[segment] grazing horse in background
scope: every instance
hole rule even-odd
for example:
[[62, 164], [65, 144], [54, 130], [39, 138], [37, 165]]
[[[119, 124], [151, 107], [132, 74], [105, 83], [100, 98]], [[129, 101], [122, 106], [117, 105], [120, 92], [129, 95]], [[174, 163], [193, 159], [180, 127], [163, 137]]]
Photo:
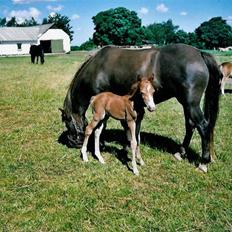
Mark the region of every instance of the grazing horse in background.
[[[62, 142], [70, 146], [80, 147], [82, 145], [84, 136], [84, 130], [87, 124], [85, 113], [88, 107], [91, 97], [101, 92], [108, 91], [113, 92], [119, 95], [125, 95], [130, 91], [131, 87], [136, 81], [136, 75], [146, 76], [155, 75], [154, 84], [159, 90], [154, 95], [154, 101], [156, 104], [174, 97], [182, 104], [184, 110], [186, 133], [178, 154], [179, 158], [185, 157], [195, 128], [200, 133], [202, 148], [202, 155], [199, 167], [203, 172], [207, 172], [207, 164], [211, 161], [211, 157], [214, 153], [213, 144], [213, 139], [214, 129], [219, 109], [220, 86], [222, 75], [216, 62], [212, 55], [187, 45], [181, 44], [172, 44], [160, 48], [140, 49], [125, 49], [109, 46], [103, 48], [93, 56], [88, 59], [84, 63], [76, 73], [71, 83], [64, 102], [64, 113], [62, 113], [62, 118], [68, 130], [63, 133]], [[144, 115], [144, 111], [137, 114], [136, 127], [136, 135], [139, 132], [141, 121]], [[200, 102], [204, 92], [205, 93], [203, 113], [200, 107]]]
[[223, 77], [221, 83], [221, 92], [224, 96], [224, 93], [225, 95], [224, 90], [225, 85], [226, 81], [230, 78], [228, 77], [232, 77], [232, 62], [226, 62], [222, 63], [219, 67], [222, 73]]
[[128, 95], [121, 96], [114, 94], [110, 92], [103, 92], [91, 98], [90, 104], [91, 104], [93, 111], [93, 118], [86, 128], [85, 132], [85, 136], [83, 144], [81, 151], [84, 161], [88, 161], [87, 152], [87, 147], [89, 138], [95, 128], [97, 128], [95, 131], [95, 154], [98, 159], [101, 163], [105, 163], [103, 158], [100, 153], [100, 149], [99, 142], [100, 135], [103, 128], [103, 124], [107, 121], [109, 117], [122, 121], [126, 124], [128, 128], [127, 135], [130, 142], [132, 153], [132, 162], [133, 174], [138, 175], [139, 173], [136, 162], [136, 156], [139, 160], [141, 165], [144, 165], [144, 161], [142, 160], [139, 148], [139, 142], [136, 136], [135, 129], [136, 131], [136, 122], [137, 114], [145, 105], [149, 111], [155, 111], [155, 105], [153, 99], [153, 95], [155, 91], [153, 86], [153, 82], [154, 76], [153, 76], [149, 78], [144, 77], [132, 86], [132, 93]]
[[31, 61], [34, 65], [35, 61], [35, 57], [36, 59], [36, 64], [38, 64], [38, 60], [40, 56], [40, 63], [43, 64], [45, 60], [44, 59], [44, 53], [43, 49], [41, 45], [31, 45], [30, 50], [31, 57]]

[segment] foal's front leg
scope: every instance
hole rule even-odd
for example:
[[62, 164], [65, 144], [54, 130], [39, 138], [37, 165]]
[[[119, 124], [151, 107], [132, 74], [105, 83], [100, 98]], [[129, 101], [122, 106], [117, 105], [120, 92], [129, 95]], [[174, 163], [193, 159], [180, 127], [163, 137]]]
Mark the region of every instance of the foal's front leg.
[[101, 157], [100, 148], [100, 135], [104, 126], [104, 125], [105, 124], [101, 123], [100, 127], [96, 128], [95, 133], [95, 155], [102, 164], [105, 164], [105, 162], [102, 156]]
[[136, 137], [135, 133], [136, 125], [134, 120], [132, 120], [127, 122], [128, 124], [128, 126], [130, 130], [131, 136], [131, 142], [132, 158], [132, 166], [133, 172], [135, 175], [139, 175], [139, 172], [137, 168], [136, 159], [136, 152], [137, 144]]
[[136, 137], [137, 143], [136, 152], [136, 156], [139, 161], [139, 163], [141, 166], [145, 165], [145, 164], [141, 156], [140, 149], [139, 144], [140, 146], [140, 135], [141, 123], [143, 119], [145, 111], [144, 110], [143, 108], [142, 110], [139, 111], [141, 112], [137, 112], [136, 127]]
[[85, 162], [89, 161], [88, 160], [87, 153], [87, 147], [89, 138], [93, 131], [96, 126], [97, 126], [99, 122], [100, 121], [94, 118], [93, 119], [87, 126], [85, 130], [85, 136], [83, 144], [81, 150], [82, 157]]

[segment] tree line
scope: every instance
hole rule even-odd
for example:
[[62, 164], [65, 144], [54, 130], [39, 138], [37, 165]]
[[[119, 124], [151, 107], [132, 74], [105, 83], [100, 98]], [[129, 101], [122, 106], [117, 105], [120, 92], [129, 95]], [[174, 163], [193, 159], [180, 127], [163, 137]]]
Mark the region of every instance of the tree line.
[[[54, 27], [64, 30], [69, 36], [71, 41], [73, 39], [73, 35], [72, 26], [71, 27], [70, 22], [71, 20], [66, 16], [62, 16], [61, 14], [55, 13], [57, 14], [49, 15], [48, 17], [43, 19], [42, 24], [54, 23]], [[16, 17], [11, 17], [7, 22], [6, 18], [0, 18], [0, 27], [24, 27], [40, 25], [32, 16], [30, 19], [25, 19], [23, 22], [19, 23], [17, 21]]]
[[[121, 46], [130, 45], [154, 44], [160, 46], [172, 43], [184, 43], [203, 49], [216, 49], [220, 47], [227, 47], [232, 45], [232, 29], [222, 17], [214, 17], [209, 20], [204, 22], [196, 28], [194, 32], [190, 32], [188, 33], [181, 29], [180, 30], [178, 25], [174, 25], [171, 19], [170, 19], [165, 22], [157, 23], [155, 22], [147, 26], [142, 26], [142, 20], [140, 19], [135, 11], [131, 11], [123, 7], [120, 7], [100, 12], [95, 16], [92, 19], [95, 26], [93, 35], [94, 36], [77, 48], [89, 50], [97, 46], [102, 46], [112, 44]], [[70, 25], [70, 20], [67, 16], [63, 16], [59, 14], [50, 15], [43, 20], [42, 24], [49, 23], [54, 23], [56, 27], [64, 30], [69, 35], [71, 40], [73, 39], [73, 34], [72, 27]], [[28, 26], [39, 25], [34, 18], [27, 20], [20, 24], [18, 24], [16, 18], [12, 17], [8, 22], [6, 18], [0, 19], [0, 26]]]

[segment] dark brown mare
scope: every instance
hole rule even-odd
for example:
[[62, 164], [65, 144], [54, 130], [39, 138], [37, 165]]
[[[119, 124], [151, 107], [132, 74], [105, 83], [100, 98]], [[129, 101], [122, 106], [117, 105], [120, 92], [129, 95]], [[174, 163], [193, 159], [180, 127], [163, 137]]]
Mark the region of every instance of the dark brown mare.
[[[67, 93], [64, 103], [64, 110], [62, 114], [62, 118], [68, 130], [64, 134], [64, 139], [69, 146], [82, 146], [84, 135], [84, 130], [87, 124], [85, 113], [88, 107], [91, 97], [103, 91], [109, 91], [121, 95], [127, 94], [136, 80], [137, 75], [146, 76], [150, 76], [153, 72], [155, 76], [155, 85], [160, 88], [154, 95], [154, 99], [155, 103], [159, 103], [174, 97], [182, 104], [184, 110], [186, 131], [185, 137], [180, 149], [180, 155], [185, 157], [187, 148], [188, 149], [195, 127], [200, 134], [202, 147], [202, 155], [199, 168], [207, 173], [207, 165], [211, 160], [211, 155], [213, 155], [213, 134], [219, 108], [220, 83], [222, 76], [217, 64], [213, 56], [188, 45], [180, 44], [174, 44], [159, 48], [143, 49], [137, 50], [123, 49], [108, 46], [103, 48], [93, 56], [86, 61], [76, 73]], [[144, 109], [137, 115], [136, 126], [136, 134], [138, 135], [140, 128], [141, 121], [144, 115]], [[200, 102], [204, 92], [205, 92], [203, 113], [200, 107]]]
[[117, 95], [110, 92], [103, 92], [91, 98], [90, 104], [93, 110], [93, 117], [91, 121], [88, 125], [85, 130], [85, 136], [82, 148], [81, 149], [82, 156], [84, 161], [88, 162], [87, 151], [87, 147], [89, 138], [95, 128], [95, 155], [101, 163], [105, 163], [100, 151], [99, 139], [103, 128], [103, 124], [111, 117], [127, 124], [128, 129], [127, 132], [128, 139], [130, 142], [132, 153], [132, 162], [133, 174], [138, 175], [139, 173], [136, 162], [137, 157], [141, 165], [144, 165], [144, 162], [141, 157], [139, 146], [137, 142], [135, 130], [136, 130], [136, 125], [137, 111], [146, 106], [149, 111], [155, 111], [155, 104], [153, 100], [153, 95], [155, 91], [153, 86], [153, 82], [154, 76], [149, 78], [143, 77], [136, 83], [132, 86], [132, 90], [131, 94], [122, 96]]
[[223, 63], [219, 66], [221, 71], [223, 75], [223, 77], [221, 85], [221, 91], [224, 96], [224, 90], [225, 84], [229, 78], [230, 77], [232, 77], [232, 62], [225, 62]]

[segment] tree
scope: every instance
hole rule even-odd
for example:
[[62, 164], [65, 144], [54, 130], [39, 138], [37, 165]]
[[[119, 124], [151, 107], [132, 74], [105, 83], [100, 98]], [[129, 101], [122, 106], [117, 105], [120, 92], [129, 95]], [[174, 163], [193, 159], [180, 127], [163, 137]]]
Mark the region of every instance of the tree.
[[154, 23], [147, 26], [145, 34], [146, 34], [146, 39], [154, 41], [156, 44], [160, 45], [164, 45], [166, 44], [175, 42], [176, 36], [176, 31], [178, 30], [179, 26], [177, 26], [173, 25], [172, 20], [170, 19], [166, 22], [158, 23]]
[[96, 48], [96, 46], [91, 38], [89, 38], [89, 40], [81, 44], [79, 48], [77, 49], [80, 50], [91, 50], [95, 48]]
[[204, 48], [211, 49], [221, 47], [226, 47], [232, 44], [232, 29], [226, 22], [226, 20], [223, 20], [222, 17], [215, 17], [207, 21], [203, 22], [195, 31], [196, 34], [199, 41], [202, 42], [202, 47]]
[[34, 18], [35, 17], [31, 17], [31, 19], [25, 19], [25, 21], [18, 26], [22, 27], [34, 26], [38, 25], [38, 24]]
[[50, 23], [54, 23], [56, 27], [65, 31], [65, 32], [69, 35], [71, 42], [73, 38], [73, 34], [74, 32], [72, 30], [72, 25], [71, 27], [70, 22], [71, 20], [66, 16], [62, 16], [61, 14], [57, 14], [57, 13], [53, 15], [49, 15], [47, 19], [43, 19], [43, 23], [42, 24]]
[[130, 45], [141, 44], [144, 36], [143, 33], [143, 29], [141, 26], [141, 19], [137, 15], [136, 11], [130, 11], [123, 7], [117, 7], [119, 8], [111, 9], [106, 11], [102, 11], [92, 18], [95, 25], [95, 31], [93, 35], [93, 40], [96, 45], [105, 45], [109, 44], [122, 45]]
[[12, 17], [9, 21], [6, 22], [6, 26], [9, 27], [14, 27], [18, 26], [17, 19], [16, 21], [16, 17]]
[[174, 41], [172, 42], [178, 43], [182, 43], [189, 44], [189, 34], [182, 30], [178, 30], [175, 34]]
[[0, 18], [0, 27], [2, 27], [6, 26], [6, 18]]

